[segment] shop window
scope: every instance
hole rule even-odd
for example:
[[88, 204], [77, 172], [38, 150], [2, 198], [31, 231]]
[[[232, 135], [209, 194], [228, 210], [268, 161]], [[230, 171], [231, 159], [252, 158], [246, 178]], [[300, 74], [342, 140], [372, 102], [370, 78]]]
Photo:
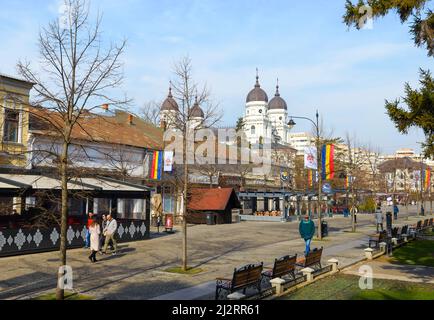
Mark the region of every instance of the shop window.
[[81, 216], [85, 215], [85, 200], [83, 199], [77, 199], [71, 198], [68, 200], [69, 216]]
[[0, 216], [5, 216], [14, 214], [13, 213], [13, 198], [0, 198]]
[[111, 213], [111, 199], [101, 198], [97, 198], [95, 199], [94, 200], [94, 208], [93, 213], [96, 214], [107, 214]]
[[175, 201], [174, 196], [169, 192], [171, 191], [167, 191], [164, 193], [163, 200], [163, 212], [166, 213], [174, 213], [175, 209]]
[[118, 209], [117, 207], [118, 218], [125, 219], [141, 220], [145, 220], [146, 218], [145, 209], [145, 200], [143, 199], [118, 199]]

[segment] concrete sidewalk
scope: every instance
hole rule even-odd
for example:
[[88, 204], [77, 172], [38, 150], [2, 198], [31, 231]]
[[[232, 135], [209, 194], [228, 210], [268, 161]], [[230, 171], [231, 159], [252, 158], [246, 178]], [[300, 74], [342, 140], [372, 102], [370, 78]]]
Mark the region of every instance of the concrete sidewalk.
[[[180, 233], [144, 241], [121, 245], [120, 255], [99, 257], [100, 261], [96, 264], [90, 264], [87, 258], [89, 251], [82, 249], [68, 251], [68, 263], [74, 270], [74, 290], [101, 299], [125, 300], [170, 299], [202, 299], [206, 297], [213, 298], [216, 277], [231, 277], [234, 269], [248, 263], [263, 262], [265, 267], [271, 267], [275, 258], [290, 254], [303, 254], [304, 242], [298, 235], [298, 223], [243, 222], [238, 224], [213, 226], [196, 226], [188, 230], [189, 266], [203, 268], [203, 273], [189, 276], [164, 272], [169, 267], [179, 266], [180, 261], [182, 237]], [[0, 260], [0, 299], [26, 299], [40, 294], [56, 287], [56, 275], [58, 267], [58, 253], [53, 252], [26, 256], [4, 258]], [[350, 265], [365, 256], [363, 250], [367, 244], [367, 235], [375, 231], [374, 217], [370, 215], [358, 215], [359, 225], [357, 233], [350, 233], [349, 219], [340, 217], [328, 219], [331, 232], [329, 237], [320, 242], [314, 240], [312, 247], [325, 247], [323, 262], [336, 257], [340, 262], [340, 267]], [[408, 221], [403, 217], [398, 223], [415, 223], [420, 217], [410, 217]]]

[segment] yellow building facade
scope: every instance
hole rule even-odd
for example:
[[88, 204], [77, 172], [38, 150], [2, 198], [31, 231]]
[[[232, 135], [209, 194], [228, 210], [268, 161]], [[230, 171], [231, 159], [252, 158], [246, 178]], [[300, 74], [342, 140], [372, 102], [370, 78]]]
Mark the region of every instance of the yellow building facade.
[[16, 78], [0, 74], [0, 168], [24, 168], [27, 166], [29, 129], [29, 97], [33, 84]]

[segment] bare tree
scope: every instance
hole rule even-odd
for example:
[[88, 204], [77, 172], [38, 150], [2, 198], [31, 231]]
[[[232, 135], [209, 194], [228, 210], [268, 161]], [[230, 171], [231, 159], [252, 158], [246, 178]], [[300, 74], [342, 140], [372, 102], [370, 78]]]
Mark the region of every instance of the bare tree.
[[[182, 138], [182, 161], [183, 171], [181, 185], [183, 203], [182, 214], [182, 231], [183, 235], [182, 246], [182, 268], [185, 272], [188, 268], [187, 241], [188, 193], [189, 195], [189, 162], [194, 159], [195, 143], [194, 138], [197, 131], [203, 129], [210, 128], [220, 121], [222, 115], [218, 108], [218, 105], [213, 103], [210, 98], [210, 93], [206, 85], [200, 88], [193, 78], [192, 60], [188, 57], [184, 57], [180, 61], [176, 62], [173, 68], [174, 80], [172, 83], [173, 97], [177, 100], [180, 107], [178, 112], [172, 116], [169, 120], [171, 127]], [[203, 116], [198, 124], [195, 113], [197, 106], [202, 106]]]
[[[40, 31], [38, 42], [41, 59], [40, 67], [45, 77], [37, 74], [29, 62], [18, 62], [18, 71], [26, 80], [35, 84], [34, 88], [37, 93], [37, 103], [42, 104], [58, 116], [51, 118], [45, 118], [61, 139], [61, 150], [58, 161], [59, 173], [61, 181], [61, 227], [60, 266], [66, 266], [66, 240], [68, 211], [68, 181], [71, 176], [69, 155], [74, 129], [81, 126], [80, 121], [86, 114], [97, 107], [89, 107], [99, 101], [119, 106], [127, 103], [126, 99], [119, 100], [109, 96], [108, 90], [119, 86], [123, 80], [122, 65], [120, 57], [124, 51], [126, 42], [122, 41], [119, 45], [111, 44], [106, 47], [102, 43], [100, 26], [102, 16], [98, 16], [95, 23], [91, 23], [89, 15], [89, 3], [85, 0], [64, 0], [67, 11], [62, 22], [54, 21]], [[60, 285], [55, 293], [58, 300], [64, 299], [64, 289]], [[60, 281], [64, 274], [59, 273], [58, 277]]]
[[[360, 145], [355, 134], [352, 137], [347, 131], [345, 141], [346, 144], [344, 150], [342, 150], [340, 156], [339, 154], [342, 169], [349, 178], [349, 185], [347, 189], [351, 195], [351, 218], [352, 232], [356, 232], [356, 216], [355, 218], [356, 207], [357, 189], [363, 186], [364, 181], [366, 174], [366, 170], [364, 170], [367, 161], [364, 152], [361, 150]], [[347, 203], [348, 201], [348, 191], [347, 193]]]
[[378, 191], [380, 186], [380, 180], [379, 178], [380, 176], [378, 167], [381, 162], [381, 151], [379, 147], [375, 147], [370, 144], [366, 145], [368, 146], [362, 147], [362, 151], [366, 160], [366, 164], [367, 164], [370, 170], [371, 182], [371, 187], [373, 191]]
[[146, 103], [145, 103], [141, 109], [140, 110], [139, 116], [145, 121], [158, 127], [160, 126], [160, 108], [162, 104], [162, 102], [151, 101]]

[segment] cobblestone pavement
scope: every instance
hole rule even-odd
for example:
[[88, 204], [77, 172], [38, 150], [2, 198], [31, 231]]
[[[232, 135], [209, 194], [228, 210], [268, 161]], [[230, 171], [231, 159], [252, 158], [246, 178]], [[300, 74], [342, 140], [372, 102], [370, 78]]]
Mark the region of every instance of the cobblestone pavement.
[[[164, 273], [165, 268], [179, 265], [181, 254], [181, 233], [177, 231], [174, 235], [158, 236], [150, 240], [120, 245], [120, 253], [116, 256], [98, 256], [100, 262], [92, 265], [88, 260], [88, 251], [84, 249], [68, 250], [68, 263], [74, 270], [74, 290], [101, 299], [150, 299], [159, 297], [200, 285], [203, 290], [209, 290], [211, 282], [217, 277], [229, 277], [235, 268], [245, 264], [263, 261], [266, 266], [270, 266], [276, 258], [287, 254], [302, 253], [305, 246], [298, 233], [298, 223], [243, 222], [238, 224], [213, 226], [192, 226], [188, 230], [189, 265], [202, 268], [204, 272], [191, 276]], [[25, 299], [56, 287], [56, 277], [58, 266], [58, 253], [53, 252], [0, 259], [0, 299]], [[358, 233], [350, 233], [350, 220], [342, 217], [327, 219], [329, 223], [330, 236], [321, 242], [315, 240], [312, 247], [325, 246], [324, 260], [337, 256], [342, 265], [348, 265], [363, 257], [363, 249], [367, 245], [366, 236], [374, 231], [374, 216], [358, 214]], [[402, 213], [399, 222], [404, 223], [414, 222], [418, 217], [405, 218]]]

